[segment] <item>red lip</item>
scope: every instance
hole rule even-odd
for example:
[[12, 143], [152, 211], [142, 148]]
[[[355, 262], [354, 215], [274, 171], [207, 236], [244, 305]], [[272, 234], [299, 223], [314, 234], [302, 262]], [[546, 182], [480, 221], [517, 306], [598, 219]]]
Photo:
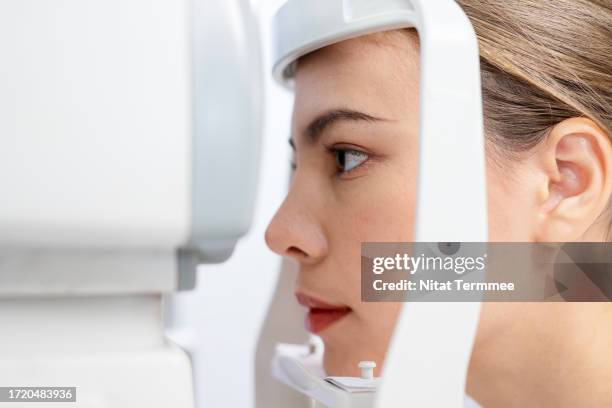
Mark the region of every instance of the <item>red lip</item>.
[[349, 307], [329, 304], [320, 300], [300, 292], [296, 292], [295, 295], [299, 303], [304, 306], [310, 309], [305, 319], [305, 326], [307, 330], [315, 334], [322, 331], [348, 314], [351, 310]]

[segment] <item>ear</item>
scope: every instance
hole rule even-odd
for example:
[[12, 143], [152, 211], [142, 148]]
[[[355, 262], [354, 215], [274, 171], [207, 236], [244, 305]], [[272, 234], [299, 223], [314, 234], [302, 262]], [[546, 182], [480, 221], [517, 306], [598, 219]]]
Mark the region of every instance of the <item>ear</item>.
[[547, 138], [536, 150], [538, 166], [544, 175], [538, 192], [537, 203], [539, 211], [535, 234], [536, 242], [567, 242], [580, 240], [606, 209], [612, 195], [612, 143], [606, 132], [590, 119], [582, 118], [571, 118], [563, 121], [552, 128]]

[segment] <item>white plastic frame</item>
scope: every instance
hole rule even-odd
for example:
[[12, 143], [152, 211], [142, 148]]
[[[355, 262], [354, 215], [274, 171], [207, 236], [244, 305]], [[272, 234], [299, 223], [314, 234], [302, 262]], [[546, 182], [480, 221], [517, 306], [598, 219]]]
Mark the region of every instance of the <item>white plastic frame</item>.
[[[278, 82], [291, 89], [294, 64], [299, 57], [322, 47], [351, 38], [374, 32], [413, 26], [419, 34], [421, 53], [419, 155], [416, 215], [414, 241], [419, 242], [485, 242], [487, 238], [487, 222], [485, 160], [478, 43], [471, 23], [454, 0], [289, 0], [279, 11], [275, 19], [275, 49], [273, 74]], [[383, 372], [384, 381], [377, 399], [377, 407], [459, 407], [463, 405], [466, 374], [479, 316], [480, 303], [416, 303], [404, 303], [392, 340]]]

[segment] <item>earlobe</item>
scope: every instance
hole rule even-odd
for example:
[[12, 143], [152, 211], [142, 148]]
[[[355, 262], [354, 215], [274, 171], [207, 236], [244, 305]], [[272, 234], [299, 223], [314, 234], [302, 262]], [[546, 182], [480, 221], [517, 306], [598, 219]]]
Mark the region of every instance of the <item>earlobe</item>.
[[566, 242], [580, 240], [603, 212], [610, 200], [612, 185], [612, 144], [608, 135], [591, 120], [583, 118], [570, 118], [556, 125], [550, 132], [546, 140], [537, 152], [546, 184], [541, 186], [542, 193], [538, 204], [540, 215], [536, 233], [536, 240], [544, 242]]

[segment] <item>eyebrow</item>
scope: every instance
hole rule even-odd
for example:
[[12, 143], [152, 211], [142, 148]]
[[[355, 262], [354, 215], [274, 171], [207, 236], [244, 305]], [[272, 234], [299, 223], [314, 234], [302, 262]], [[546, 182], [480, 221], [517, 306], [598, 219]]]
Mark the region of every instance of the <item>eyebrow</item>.
[[305, 133], [311, 141], [316, 141], [325, 130], [335, 123], [342, 121], [360, 121], [373, 122], [386, 121], [387, 119], [380, 118], [372, 116], [363, 112], [347, 109], [333, 109], [319, 115], [312, 120], [306, 128]]

